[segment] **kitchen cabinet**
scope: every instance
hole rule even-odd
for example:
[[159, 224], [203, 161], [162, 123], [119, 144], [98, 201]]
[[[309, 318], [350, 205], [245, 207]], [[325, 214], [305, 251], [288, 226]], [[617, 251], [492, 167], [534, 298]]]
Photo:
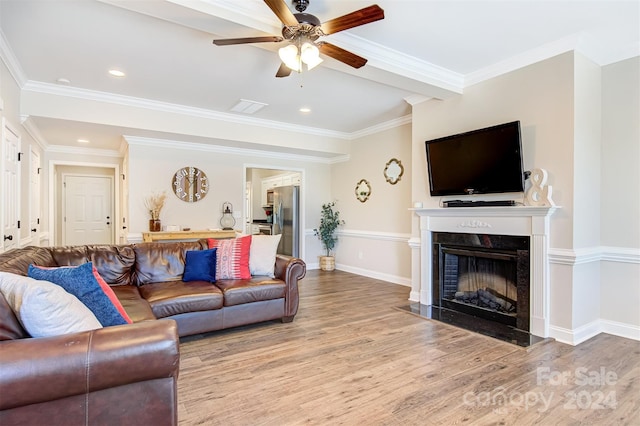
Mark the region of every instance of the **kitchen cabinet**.
[[284, 174], [278, 175], [262, 179], [261, 186], [261, 198], [262, 206], [268, 205], [267, 198], [267, 191], [274, 188], [284, 186], [296, 185], [300, 185], [301, 180], [300, 173], [288, 173]]

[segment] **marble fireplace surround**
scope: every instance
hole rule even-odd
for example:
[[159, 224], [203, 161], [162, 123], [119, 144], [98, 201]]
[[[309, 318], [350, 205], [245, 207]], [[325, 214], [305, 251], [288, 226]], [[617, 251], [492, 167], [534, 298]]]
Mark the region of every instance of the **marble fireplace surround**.
[[506, 207], [467, 207], [445, 208], [418, 208], [412, 209], [420, 218], [420, 303], [428, 306], [432, 305], [432, 232], [467, 233], [480, 233], [485, 234], [530, 236], [530, 334], [541, 337], [549, 337], [549, 262], [548, 258], [549, 240], [549, 219], [557, 207], [510, 206]]

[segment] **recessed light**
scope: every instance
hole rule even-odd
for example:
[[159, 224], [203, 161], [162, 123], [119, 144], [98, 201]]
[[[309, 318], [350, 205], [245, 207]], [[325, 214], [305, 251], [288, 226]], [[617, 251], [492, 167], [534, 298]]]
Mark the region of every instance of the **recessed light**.
[[311, 109], [307, 107], [302, 107], [298, 110], [302, 113], [310, 113], [311, 111]]
[[111, 69], [108, 71], [110, 75], [117, 77], [124, 77], [125, 75], [126, 74], [122, 71], [115, 69]]
[[87, 139], [83, 139], [81, 138], [76, 140], [78, 141], [76, 142], [81, 143], [89, 143], [91, 142]]

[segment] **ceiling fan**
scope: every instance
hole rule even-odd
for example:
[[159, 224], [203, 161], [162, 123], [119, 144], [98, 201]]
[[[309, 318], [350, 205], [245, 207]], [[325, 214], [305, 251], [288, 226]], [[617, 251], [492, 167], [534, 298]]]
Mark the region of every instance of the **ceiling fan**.
[[325, 41], [316, 41], [321, 37], [380, 20], [384, 18], [384, 11], [377, 5], [370, 6], [322, 23], [318, 18], [311, 14], [305, 12], [310, 0], [292, 0], [298, 13], [292, 13], [286, 4], [284, 0], [263, 0], [284, 25], [282, 31], [282, 36], [270, 36], [222, 39], [213, 40], [214, 44], [218, 46], [253, 43], [273, 42], [277, 43], [287, 40], [290, 44], [278, 50], [282, 63], [276, 74], [276, 77], [285, 77], [290, 75], [292, 71], [301, 72], [305, 64], [308, 70], [323, 62], [318, 53], [326, 55], [355, 68], [359, 68], [365, 65], [368, 60], [353, 53]]

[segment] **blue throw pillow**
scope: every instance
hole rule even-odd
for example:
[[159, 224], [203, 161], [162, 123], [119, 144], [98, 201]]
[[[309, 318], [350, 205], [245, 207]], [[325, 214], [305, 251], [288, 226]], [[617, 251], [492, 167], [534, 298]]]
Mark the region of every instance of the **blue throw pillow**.
[[32, 278], [51, 282], [60, 286], [70, 293], [77, 297], [85, 306], [91, 310], [103, 327], [115, 325], [127, 324], [127, 322], [122, 316], [102, 289], [94, 276], [92, 263], [90, 262], [76, 267], [41, 268], [29, 265], [28, 276]]
[[215, 249], [187, 251], [186, 253], [185, 268], [183, 276], [183, 281], [203, 281], [216, 282], [216, 247]]

